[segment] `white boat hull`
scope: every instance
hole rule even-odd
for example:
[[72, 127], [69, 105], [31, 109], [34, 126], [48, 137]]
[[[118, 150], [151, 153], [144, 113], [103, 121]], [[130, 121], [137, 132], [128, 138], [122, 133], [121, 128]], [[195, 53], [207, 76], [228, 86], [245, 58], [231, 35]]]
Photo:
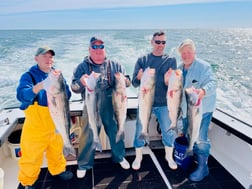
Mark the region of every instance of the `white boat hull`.
[[252, 145], [251, 145], [237, 137], [233, 134], [216, 125], [213, 122], [209, 131], [209, 137], [211, 141], [211, 155], [215, 157], [217, 161], [246, 188], [252, 187]]

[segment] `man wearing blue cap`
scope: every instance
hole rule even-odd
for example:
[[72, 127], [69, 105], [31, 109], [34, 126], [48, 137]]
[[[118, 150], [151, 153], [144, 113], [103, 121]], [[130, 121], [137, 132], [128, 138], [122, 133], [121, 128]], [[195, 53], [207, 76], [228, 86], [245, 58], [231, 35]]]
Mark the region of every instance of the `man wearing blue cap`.
[[[101, 78], [97, 84], [99, 89], [100, 97], [100, 104], [98, 112], [99, 112], [102, 124], [107, 135], [109, 139], [111, 148], [112, 155], [112, 159], [115, 163], [119, 163], [123, 169], [129, 169], [130, 167], [128, 161], [124, 158], [125, 154], [125, 148], [123, 138], [119, 139], [119, 141], [116, 140], [116, 133], [118, 126], [116, 120], [114, 116], [114, 112], [112, 102], [112, 93], [115, 83], [115, 79], [114, 75], [116, 72], [120, 72], [124, 74], [125, 70], [120, 64], [114, 61], [107, 59], [106, 56], [104, 41], [102, 39], [95, 37], [90, 38], [89, 53], [90, 55], [85, 57], [82, 63], [80, 63], [74, 71], [73, 76], [71, 87], [73, 92], [77, 93], [81, 93], [83, 99], [85, 99], [85, 90], [87, 86], [86, 80], [92, 72], [92, 71], [101, 74]], [[85, 175], [87, 170], [92, 168], [94, 163], [94, 159], [96, 147], [94, 143], [94, 135], [89, 125], [84, 125], [84, 127], [81, 136], [79, 147], [79, 153], [78, 162], [77, 177], [82, 179]], [[130, 81], [128, 77], [125, 77], [126, 86], [130, 86]], [[86, 109], [85, 105], [84, 112]]]

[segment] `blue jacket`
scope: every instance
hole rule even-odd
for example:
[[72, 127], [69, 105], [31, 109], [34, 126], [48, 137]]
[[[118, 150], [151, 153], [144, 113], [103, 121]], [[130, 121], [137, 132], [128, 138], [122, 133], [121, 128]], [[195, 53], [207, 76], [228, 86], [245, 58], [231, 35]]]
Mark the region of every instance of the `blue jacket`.
[[147, 67], [154, 68], [155, 68], [156, 72], [155, 91], [153, 106], [153, 107], [166, 106], [167, 106], [167, 98], [166, 100], [167, 87], [164, 82], [164, 74], [170, 69], [168, 68], [176, 69], [177, 67], [177, 63], [175, 58], [171, 58], [167, 55], [165, 54], [161, 56], [155, 56], [151, 53], [139, 58], [138, 59], [135, 65], [135, 66], [132, 79], [132, 84], [135, 88], [140, 86], [140, 80], [137, 79], [138, 70], [143, 69], [143, 72]]
[[[194, 61], [187, 71], [187, 73], [185, 77], [184, 78], [184, 89], [190, 87], [194, 86], [196, 89], [202, 88], [204, 89], [206, 94], [202, 101], [203, 105], [203, 114], [208, 112], [212, 112], [215, 110], [216, 104], [216, 94], [217, 82], [213, 72], [210, 64], [200, 59], [195, 59]], [[182, 103], [181, 107], [182, 107], [183, 118], [185, 118], [187, 113], [187, 106], [185, 94], [185, 91], [183, 91]], [[178, 67], [183, 71], [183, 75], [185, 75], [185, 73], [183, 69], [183, 64]]]
[[[21, 103], [20, 108], [21, 110], [25, 110], [29, 105], [33, 104], [35, 98], [37, 97], [38, 103], [39, 105], [43, 106], [47, 106], [47, 97], [46, 92], [45, 90], [41, 90], [38, 94], [35, 94], [32, 89], [35, 84], [40, 82], [47, 78], [48, 75], [49, 74], [44, 72], [39, 69], [38, 65], [35, 65], [30, 68], [29, 73], [27, 73], [27, 72], [22, 75], [20, 79], [19, 84], [16, 91], [17, 93], [16, 97]], [[71, 96], [71, 92], [68, 85], [66, 85], [67, 87], [66, 89], [69, 100]], [[30, 75], [31, 73], [35, 81], [34, 82], [32, 78]]]

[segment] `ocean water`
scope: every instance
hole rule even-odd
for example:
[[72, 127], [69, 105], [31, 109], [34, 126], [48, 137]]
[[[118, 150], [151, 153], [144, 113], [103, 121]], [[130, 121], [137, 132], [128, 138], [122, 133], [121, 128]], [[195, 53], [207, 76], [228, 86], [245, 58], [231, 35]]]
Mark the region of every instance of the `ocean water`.
[[[132, 76], [135, 63], [138, 57], [146, 53], [151, 51], [150, 39], [156, 30], [0, 30], [0, 109], [19, 106], [19, 102], [16, 99], [16, 89], [21, 74], [26, 71], [35, 64], [34, 57], [37, 47], [47, 45], [54, 49], [56, 53], [55, 60], [55, 67], [61, 70], [69, 84], [74, 69], [88, 54], [89, 39], [93, 36], [99, 36], [104, 39], [106, 47], [107, 57], [118, 61], [125, 66], [127, 73]], [[221, 109], [226, 112], [252, 125], [251, 115], [252, 113], [252, 35], [252, 29], [236, 28], [232, 29], [169, 29], [165, 30], [167, 34], [167, 43], [165, 52], [176, 57], [179, 64], [182, 62], [176, 52], [177, 47], [185, 38], [190, 38], [195, 41], [197, 50], [197, 56], [209, 62], [212, 66], [218, 80], [217, 99], [217, 108]], [[129, 96], [137, 96], [137, 89], [131, 87], [128, 91]], [[80, 95], [73, 93], [72, 100], [80, 99]]]

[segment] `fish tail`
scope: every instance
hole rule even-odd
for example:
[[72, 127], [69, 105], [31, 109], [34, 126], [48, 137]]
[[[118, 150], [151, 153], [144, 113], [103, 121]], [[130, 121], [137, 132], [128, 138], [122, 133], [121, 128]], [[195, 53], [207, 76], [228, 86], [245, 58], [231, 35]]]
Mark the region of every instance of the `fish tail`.
[[193, 150], [189, 148], [188, 147], [185, 153], [185, 156], [183, 157], [193, 156]]
[[102, 152], [102, 147], [99, 136], [98, 138], [94, 138], [94, 146], [97, 151]]
[[177, 133], [178, 133], [178, 129], [176, 125], [171, 124], [169, 129], [167, 130], [166, 131], [166, 132], [173, 131]]
[[98, 142], [94, 142], [95, 148], [97, 151], [102, 152], [102, 146], [99, 140]]
[[124, 131], [118, 131], [116, 137], [116, 142], [117, 144], [120, 140], [124, 140], [125, 136]]
[[170, 130], [172, 130], [176, 128], [176, 124], [173, 123], [173, 121], [170, 125], [169, 131]]
[[149, 135], [148, 137], [147, 133], [141, 133], [140, 137], [139, 135], [139, 140], [144, 140], [148, 145], [149, 143]]
[[74, 146], [69, 146], [71, 145], [67, 146], [64, 146], [63, 152], [65, 157], [67, 158], [65, 159], [69, 159], [66, 157], [71, 157], [76, 158], [76, 152], [74, 148], [72, 147]]

